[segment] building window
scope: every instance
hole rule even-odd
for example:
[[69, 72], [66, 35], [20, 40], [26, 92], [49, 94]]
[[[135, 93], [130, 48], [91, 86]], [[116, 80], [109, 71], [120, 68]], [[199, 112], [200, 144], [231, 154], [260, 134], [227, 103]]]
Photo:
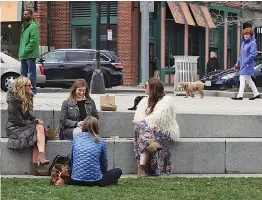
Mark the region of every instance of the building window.
[[218, 28], [214, 28], [216, 29], [209, 29], [209, 44], [218, 45], [219, 37], [219, 35]]
[[72, 29], [72, 48], [78, 48], [87, 49], [91, 49], [91, 26], [73, 26]]
[[84, 18], [91, 18], [91, 2], [86, 2], [80, 1], [82, 2], [76, 1], [72, 1], [71, 4], [71, 17], [73, 18], [77, 18], [79, 19]]
[[232, 27], [228, 27], [228, 31], [227, 40], [228, 46], [231, 46], [232, 44]]

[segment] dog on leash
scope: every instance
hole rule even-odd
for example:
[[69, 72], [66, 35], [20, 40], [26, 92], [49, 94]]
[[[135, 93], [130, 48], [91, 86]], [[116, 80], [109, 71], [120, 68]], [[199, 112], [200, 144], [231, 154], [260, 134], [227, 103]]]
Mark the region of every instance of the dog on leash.
[[204, 91], [203, 93], [204, 87], [204, 83], [200, 82], [201, 81], [191, 82], [185, 82], [181, 81], [178, 83], [178, 87], [183, 88], [186, 92], [186, 97], [184, 98], [188, 98], [188, 96], [194, 97], [194, 92], [198, 91], [200, 94], [202, 99], [204, 96]]
[[136, 110], [137, 108], [137, 106], [139, 103], [145, 96], [137, 96], [134, 101], [134, 106], [132, 108], [128, 108], [128, 110]]

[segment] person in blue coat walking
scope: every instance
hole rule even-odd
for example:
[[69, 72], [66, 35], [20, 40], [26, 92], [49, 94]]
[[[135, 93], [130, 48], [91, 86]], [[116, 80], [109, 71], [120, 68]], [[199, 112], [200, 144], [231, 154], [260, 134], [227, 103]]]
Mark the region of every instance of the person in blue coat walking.
[[235, 66], [235, 70], [240, 68], [239, 75], [240, 73], [240, 86], [238, 96], [231, 99], [236, 100], [243, 100], [244, 91], [245, 87], [245, 82], [247, 82], [251, 88], [254, 95], [251, 99], [250, 97], [249, 100], [254, 100], [258, 98], [260, 98], [260, 96], [256, 87], [256, 86], [251, 77], [252, 76], [254, 75], [255, 60], [257, 49], [256, 41], [253, 37], [253, 32], [252, 28], [245, 28], [243, 32], [243, 40], [241, 46], [240, 58], [238, 60]]
[[108, 165], [107, 150], [106, 145], [103, 139], [98, 135], [99, 131], [99, 124], [97, 119], [93, 116], [89, 116], [84, 122], [82, 128], [82, 132], [78, 133], [73, 139], [71, 148], [72, 166], [71, 180], [70, 183], [71, 185], [94, 186], [101, 186], [114, 185], [118, 183], [118, 180], [122, 174], [122, 170], [118, 168], [112, 169], [107, 172]]

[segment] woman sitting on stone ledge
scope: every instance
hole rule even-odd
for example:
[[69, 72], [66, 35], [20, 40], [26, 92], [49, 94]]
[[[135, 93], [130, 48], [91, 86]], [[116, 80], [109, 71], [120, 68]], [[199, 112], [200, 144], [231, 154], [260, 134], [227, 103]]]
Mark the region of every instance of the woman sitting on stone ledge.
[[13, 149], [22, 149], [32, 147], [36, 144], [39, 152], [38, 156], [36, 161], [33, 154], [33, 163], [38, 163], [38, 165], [48, 165], [49, 163], [45, 156], [45, 141], [46, 141], [44, 129], [44, 124], [42, 120], [36, 119], [33, 113], [33, 95], [31, 81], [26, 77], [20, 76], [15, 80], [13, 89], [12, 89], [7, 92], [7, 99], [8, 107], [7, 109], [8, 113], [8, 117], [6, 127], [6, 133], [9, 138], [8, 143], [8, 148]]
[[137, 160], [138, 166], [138, 170], [137, 177], [143, 177], [147, 174], [157, 176], [161, 175], [165, 173], [170, 174], [171, 172], [171, 155], [170, 146], [172, 142], [178, 139], [180, 134], [179, 127], [176, 120], [176, 116], [175, 109], [174, 105], [175, 103], [172, 98], [164, 94], [164, 88], [160, 80], [156, 78], [150, 78], [145, 86], [145, 91], [148, 96], [142, 99], [138, 105], [134, 118], [133, 122], [135, 126], [135, 134], [134, 145], [135, 155]]
[[98, 113], [96, 107], [94, 100], [89, 96], [88, 86], [86, 81], [83, 79], [77, 79], [73, 84], [70, 91], [70, 95], [68, 99], [67, 99], [63, 102], [61, 110], [60, 125], [60, 139], [68, 139], [72, 140], [74, 135], [82, 131], [82, 126], [84, 121], [88, 116], [92, 116], [98, 119], [99, 119]]

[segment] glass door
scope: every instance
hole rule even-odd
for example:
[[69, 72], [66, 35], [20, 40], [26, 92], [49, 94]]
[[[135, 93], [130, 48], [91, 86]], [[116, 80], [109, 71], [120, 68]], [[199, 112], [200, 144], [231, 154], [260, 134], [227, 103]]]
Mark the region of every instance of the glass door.
[[72, 48], [89, 49], [91, 49], [91, 26], [72, 26]]

